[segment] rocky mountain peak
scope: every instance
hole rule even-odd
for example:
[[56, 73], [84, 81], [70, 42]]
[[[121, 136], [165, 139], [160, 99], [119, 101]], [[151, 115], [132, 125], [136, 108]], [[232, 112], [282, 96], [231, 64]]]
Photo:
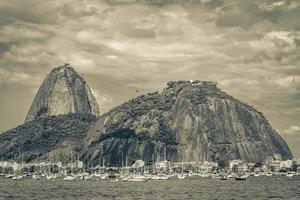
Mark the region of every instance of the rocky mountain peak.
[[189, 85], [198, 86], [208, 86], [215, 87], [217, 86], [217, 82], [209, 81], [193, 80], [180, 80], [178, 81], [169, 81], [167, 84], [168, 87], [171, 88], [179, 86], [185, 86]]
[[29, 110], [25, 121], [27, 122], [40, 117], [72, 113], [82, 113], [91, 114], [96, 116], [100, 116], [99, 108], [95, 98], [91, 90], [86, 82], [74, 69], [70, 64], [66, 63], [67, 64], [60, 65], [54, 68], [46, 78], [39, 89]]
[[68, 63], [64, 63], [64, 64], [59, 65], [55, 67], [54, 67], [52, 71], [60, 71], [61, 73], [65, 71], [69, 71], [68, 70], [76, 73], [76, 72], [72, 66]]

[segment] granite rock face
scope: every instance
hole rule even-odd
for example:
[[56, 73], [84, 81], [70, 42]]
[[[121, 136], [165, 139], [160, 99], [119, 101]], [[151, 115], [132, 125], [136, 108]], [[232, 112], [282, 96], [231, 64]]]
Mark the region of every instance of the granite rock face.
[[76, 113], [84, 113], [99, 116], [99, 108], [95, 98], [92, 93], [91, 90], [85, 80], [68, 64], [65, 64], [58, 67], [54, 68], [51, 72], [46, 78], [39, 89], [29, 110], [25, 122], [33, 120], [40, 117], [49, 116], [53, 116], [61, 114]]
[[217, 87], [217, 83], [201, 81], [174, 81], [168, 83], [168, 87], [161, 92], [150, 93], [133, 99], [115, 108], [101, 116], [88, 132], [81, 155], [90, 163], [97, 165], [100, 159], [105, 161], [107, 165], [119, 165], [126, 160], [130, 163], [138, 159], [144, 159], [145, 161], [162, 160], [166, 154], [166, 160], [177, 161], [208, 161], [225, 162], [231, 159], [242, 159], [248, 162], [263, 162], [267, 156], [281, 155], [282, 159], [291, 159], [292, 155], [286, 143], [272, 127], [262, 113], [250, 106], [228, 95]]

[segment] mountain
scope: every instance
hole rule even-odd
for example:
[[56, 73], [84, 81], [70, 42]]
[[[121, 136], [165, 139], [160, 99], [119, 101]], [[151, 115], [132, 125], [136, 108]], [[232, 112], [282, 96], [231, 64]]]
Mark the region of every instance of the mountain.
[[23, 158], [25, 162], [30, 162], [37, 158], [41, 160], [45, 160], [50, 156], [51, 159], [66, 161], [71, 158], [71, 151], [74, 156], [80, 152], [82, 148], [84, 139], [90, 126], [96, 119], [96, 117], [88, 114], [71, 113], [66, 115], [51, 116], [40, 118], [33, 120], [1, 134], [0, 135], [0, 157], [7, 160]]
[[92, 93], [91, 90], [85, 80], [68, 64], [64, 64], [53, 69], [49, 75], [46, 78], [39, 89], [27, 114], [25, 122], [27, 122], [35, 119], [41, 117], [72, 113], [81, 113], [92, 114], [99, 117], [99, 108], [95, 98]]
[[166, 151], [166, 159], [173, 161], [215, 161], [221, 163], [227, 162], [231, 159], [242, 159], [248, 162], [263, 162], [267, 156], [281, 155], [282, 159], [291, 159], [292, 155], [286, 143], [272, 127], [261, 112], [227, 94], [218, 88], [216, 83], [203, 81], [173, 81], [168, 83], [166, 88], [162, 91], [139, 96], [121, 105], [102, 115], [91, 127], [85, 140], [81, 155], [96, 165], [99, 158], [104, 158], [108, 165], [120, 165], [125, 162], [125, 158], [130, 162], [139, 159], [150, 161], [164, 157]]

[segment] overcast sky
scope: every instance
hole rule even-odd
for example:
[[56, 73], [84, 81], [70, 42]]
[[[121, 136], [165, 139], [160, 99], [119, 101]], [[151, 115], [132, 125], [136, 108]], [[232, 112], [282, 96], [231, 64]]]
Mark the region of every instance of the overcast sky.
[[0, 131], [4, 131], [22, 123], [40, 84], [52, 68], [62, 63], [71, 63], [79, 73], [83, 75], [93, 90], [99, 104], [102, 113], [137, 95], [136, 90], [142, 93], [162, 89], [169, 80], [195, 79], [216, 81], [225, 92], [255, 107], [264, 113], [272, 125], [288, 143], [294, 155], [300, 158], [300, 15], [300, 0], [294, 0], [153, 0], [80, 0], [25, 0], [0, 0]]

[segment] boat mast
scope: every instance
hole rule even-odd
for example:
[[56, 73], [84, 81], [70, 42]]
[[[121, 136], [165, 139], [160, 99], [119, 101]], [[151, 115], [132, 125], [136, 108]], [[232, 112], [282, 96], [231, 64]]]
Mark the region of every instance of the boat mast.
[[122, 154], [122, 174], [124, 174], [123, 167], [124, 169], [123, 156], [123, 151]]
[[72, 153], [73, 153], [71, 148], [71, 174], [73, 174], [73, 157]]
[[99, 169], [98, 174], [99, 172], [99, 177], [100, 179], [100, 174], [101, 174], [100, 170], [101, 166], [101, 154], [99, 152], [99, 158], [98, 165]]

